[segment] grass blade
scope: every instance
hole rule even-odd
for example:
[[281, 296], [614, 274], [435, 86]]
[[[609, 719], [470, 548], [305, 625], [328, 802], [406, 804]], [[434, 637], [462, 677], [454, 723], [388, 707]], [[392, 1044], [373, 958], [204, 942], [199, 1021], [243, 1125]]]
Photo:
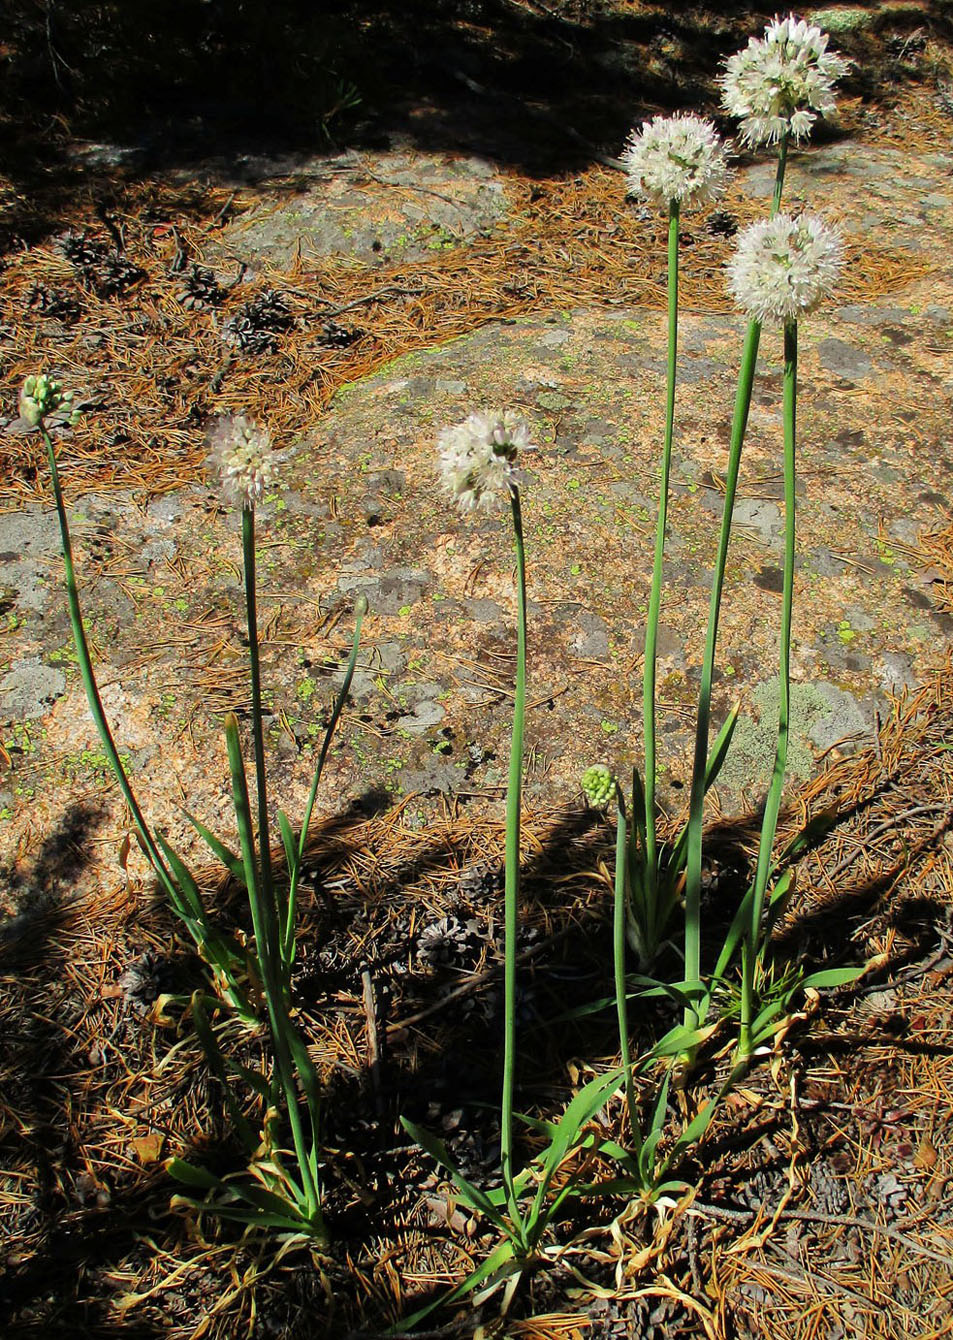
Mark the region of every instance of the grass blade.
[[556, 1131], [549, 1145], [539, 1158], [541, 1173], [530, 1218], [533, 1222], [539, 1215], [552, 1178], [566, 1157], [573, 1143], [587, 1124], [606, 1103], [610, 1095], [624, 1083], [625, 1075], [623, 1067], [618, 1067], [590, 1081], [574, 1096], [556, 1125]]
[[821, 970], [807, 976], [799, 985], [802, 990], [811, 989], [829, 989], [851, 984], [864, 975], [867, 970], [865, 966], [854, 966]]

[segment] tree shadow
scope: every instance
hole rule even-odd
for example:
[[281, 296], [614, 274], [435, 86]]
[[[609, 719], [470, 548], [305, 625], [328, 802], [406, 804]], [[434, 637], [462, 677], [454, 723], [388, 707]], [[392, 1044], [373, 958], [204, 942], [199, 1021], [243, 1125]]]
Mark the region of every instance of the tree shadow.
[[17, 903], [18, 913], [0, 927], [0, 965], [13, 966], [20, 954], [32, 959], [45, 950], [68, 911], [73, 887], [88, 864], [88, 843], [103, 817], [103, 808], [83, 801], [68, 805], [60, 820], [44, 839], [28, 871], [24, 874], [10, 862], [0, 868], [0, 883], [4, 884]]
[[[0, 94], [0, 130], [8, 170], [21, 197], [7, 208], [6, 234], [27, 240], [61, 226], [74, 196], [91, 191], [107, 203], [118, 182], [190, 165], [207, 178], [234, 184], [275, 173], [253, 160], [402, 144], [432, 152], [467, 152], [537, 177], [579, 171], [603, 154], [617, 155], [631, 126], [649, 115], [686, 109], [717, 117], [719, 64], [775, 15], [774, 7], [751, 7], [732, 0], [633, 10], [580, 3], [535, 4], [535, 0], [360, 0], [324, 5], [292, 1], [164, 0], [146, 7], [110, 3], [63, 6], [12, 0], [6, 77]], [[908, 38], [921, 29], [949, 37], [953, 18], [914, 11], [872, 17], [870, 29], [844, 31], [833, 38], [848, 56], [861, 56], [842, 88], [865, 99], [891, 97], [899, 79], [914, 77]], [[86, 160], [72, 152], [71, 138], [103, 140], [115, 151]]]
[[[369, 792], [347, 812], [315, 826], [308, 841], [307, 884], [300, 920], [299, 1025], [329, 1061], [325, 1096], [328, 1197], [342, 1263], [380, 1239], [383, 1225], [404, 1223], [414, 1199], [429, 1195], [430, 1159], [412, 1150], [398, 1120], [406, 1115], [440, 1135], [466, 1175], [489, 1189], [498, 1173], [502, 947], [501, 826], [469, 824], [465, 816], [410, 832], [396, 824], [383, 793]], [[109, 1158], [108, 1150], [81, 1149], [71, 1129], [71, 1100], [90, 1069], [81, 1030], [65, 1031], [44, 1018], [68, 950], [51, 933], [41, 952], [20, 963], [20, 992], [7, 997], [5, 1099], [30, 1131], [29, 1154], [40, 1195], [20, 1234], [33, 1251], [9, 1276], [0, 1305], [19, 1319], [10, 1334], [157, 1335], [164, 1329], [147, 1318], [120, 1326], [108, 1311], [95, 1279], [131, 1260], [145, 1213], [164, 1244], [164, 1207], [175, 1188], [155, 1172], [124, 1170], [109, 1209], [63, 1201], [85, 1157]], [[614, 826], [598, 813], [573, 809], [526, 824], [521, 896], [517, 1108], [551, 1117], [564, 1105], [578, 1058], [611, 1058], [617, 1047], [612, 1006], [588, 1011], [585, 1006], [612, 996], [611, 890]], [[856, 960], [856, 918], [882, 900], [892, 881], [879, 880], [852, 894], [851, 914], [807, 911], [796, 938], [777, 945], [810, 968]], [[757, 816], [712, 825], [705, 840], [707, 857], [737, 871], [737, 888], [724, 888], [706, 909], [712, 945], [737, 906]], [[201, 1088], [195, 1064], [182, 1062], [178, 1106], [188, 1094], [190, 1114], [204, 1113], [203, 1130], [227, 1130], [215, 1086]], [[676, 1020], [671, 1002], [640, 1001], [632, 1016], [635, 1049], [642, 1050]], [[122, 930], [169, 937], [175, 924], [167, 907], [155, 900]], [[342, 1303], [337, 1328], [383, 1324], [373, 1305], [355, 1295]], [[274, 1318], [294, 1311], [294, 1285], [282, 1275], [261, 1303]], [[158, 1039], [115, 1060], [115, 1078], [168, 1047]], [[235, 1156], [227, 1138], [201, 1141], [191, 1156], [198, 1162]], [[331, 1335], [316, 1322], [296, 1322], [286, 1335]], [[380, 1042], [375, 1066], [366, 1032], [372, 1013]], [[229, 896], [219, 908], [225, 922], [238, 918], [238, 903]], [[728, 1159], [738, 1135], [723, 1137], [713, 1152]], [[927, 946], [932, 905], [917, 912]], [[520, 1136], [520, 1157], [532, 1156], [532, 1139]], [[751, 1144], [765, 1134], [755, 1123]]]

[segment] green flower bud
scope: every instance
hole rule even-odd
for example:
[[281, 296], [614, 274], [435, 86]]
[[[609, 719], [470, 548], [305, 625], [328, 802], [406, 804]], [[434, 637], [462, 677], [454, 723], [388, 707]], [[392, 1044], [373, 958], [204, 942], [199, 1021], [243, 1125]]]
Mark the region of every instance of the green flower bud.
[[581, 778], [581, 786], [590, 804], [595, 808], [600, 808], [608, 804], [615, 797], [617, 786], [616, 780], [606, 765], [599, 764], [588, 767]]
[[77, 411], [71, 410], [72, 392], [63, 392], [59, 383], [42, 373], [26, 378], [20, 394], [18, 407], [21, 417], [33, 427], [40, 425], [46, 417], [62, 407], [66, 408], [69, 422], [75, 422]]

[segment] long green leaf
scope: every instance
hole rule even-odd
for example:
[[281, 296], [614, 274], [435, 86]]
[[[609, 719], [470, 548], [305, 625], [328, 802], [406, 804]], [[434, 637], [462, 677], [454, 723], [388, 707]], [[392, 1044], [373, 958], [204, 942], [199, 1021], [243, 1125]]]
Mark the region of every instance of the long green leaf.
[[[581, 1018], [604, 1011], [610, 1007], [614, 1007], [616, 1002], [615, 997], [611, 996], [598, 999], [562, 1012], [553, 1016], [547, 1016], [550, 1025], [569, 1021]], [[627, 999], [633, 999], [641, 993], [629, 993]]]
[[440, 1296], [384, 1332], [385, 1336], [403, 1333], [412, 1330], [439, 1307], [449, 1306], [470, 1293], [499, 1270], [505, 1267], [514, 1257], [514, 1245], [508, 1238], [498, 1244], [489, 1257], [466, 1278], [461, 1284], [456, 1286], [446, 1294]]
[[645, 850], [646, 844], [646, 807], [645, 792], [641, 776], [637, 767], [632, 768], [632, 839], [636, 846], [636, 855], [641, 857]]
[[244, 886], [245, 880], [245, 873], [243, 861], [213, 834], [210, 829], [188, 810], [183, 810], [184, 815], [216, 856], [228, 870], [234, 879]]
[[157, 830], [156, 839], [170, 864], [180, 895], [192, 918], [204, 927], [210, 927], [198, 884], [185, 864], [171, 846], [161, 830]]
[[298, 844], [294, 836], [293, 829], [287, 814], [280, 808], [277, 812], [278, 824], [286, 859], [289, 878], [294, 880], [297, 870], [299, 857]]
[[762, 946], [768, 946], [775, 927], [790, 904], [794, 889], [794, 869], [787, 869], [781, 876], [768, 896], [768, 904], [762, 916]]
[[728, 754], [732, 738], [740, 712], [741, 704], [739, 700], [731, 708], [717, 735], [707, 761], [704, 780], [704, 786], [706, 794], [716, 781]]
[[661, 1059], [692, 1050], [712, 1036], [718, 1026], [717, 1022], [704, 1027], [694, 1028], [683, 1024], [675, 1026], [653, 1045], [650, 1053], [654, 1058]]
[[624, 1068], [618, 1067], [589, 1081], [573, 1098], [558, 1121], [556, 1131], [549, 1145], [537, 1159], [541, 1167], [541, 1174], [530, 1218], [531, 1223], [536, 1219], [540, 1212], [551, 1181], [553, 1177], [582, 1130], [608, 1100], [611, 1093], [624, 1083]]
[[195, 1030], [204, 1049], [209, 1065], [221, 1085], [232, 1122], [249, 1153], [253, 1152], [259, 1143], [257, 1133], [242, 1111], [229, 1082], [225, 1058], [217, 1042], [201, 1001], [201, 992], [195, 991], [191, 1001]]
[[592, 1134], [584, 1141], [582, 1147], [594, 1149], [597, 1153], [618, 1163], [633, 1175], [637, 1175], [639, 1171], [638, 1162], [632, 1158], [631, 1153], [616, 1141], [600, 1139], [598, 1135]]
[[784, 863], [799, 855], [807, 848], [815, 844], [835, 827], [840, 817], [840, 810], [835, 806], [829, 806], [811, 818], [808, 822], [794, 837], [782, 851], [779, 857], [779, 863]]
[[[714, 784], [727, 757], [731, 741], [737, 722], [741, 706], [740, 701], [732, 707], [716, 738], [707, 761], [704, 779], [703, 793], [706, 794]], [[686, 824], [682, 829], [673, 847], [668, 863], [670, 878], [675, 879], [684, 867], [688, 838], [688, 825]]]
[[199, 887], [188, 869], [161, 831], [157, 830], [156, 839], [164, 852], [177, 884], [182, 891], [186, 907], [193, 909], [191, 914], [182, 912], [176, 904], [176, 910], [186, 925], [201, 953], [211, 965], [219, 970], [225, 979], [234, 1003], [243, 1015], [250, 1019], [254, 1018], [254, 1012], [236, 975], [236, 968], [245, 968], [247, 964], [245, 957], [235, 941], [215, 928], [206, 914]]
[[322, 1098], [318, 1076], [306, 1046], [292, 1020], [286, 1016], [282, 1020], [286, 1038], [309, 1109], [314, 1113], [318, 1111]]
[[610, 1178], [601, 1181], [578, 1183], [567, 1189], [574, 1198], [602, 1197], [609, 1196], [630, 1198], [643, 1195], [649, 1188], [637, 1172], [631, 1176]]
[[274, 911], [261, 886], [246, 775], [239, 736], [237, 716], [229, 712], [224, 719], [224, 726], [232, 786], [232, 798], [237, 824], [244, 871], [244, 880], [251, 908], [259, 957], [262, 963], [266, 992], [274, 972], [276, 946], [275, 942]]
[[759, 1037], [772, 1036], [776, 1028], [766, 1029], [768, 1025], [780, 1015], [785, 1015], [787, 1007], [787, 998], [768, 1001], [755, 1016], [752, 1025], [752, 1033]]
[[718, 1107], [718, 1099], [710, 1101], [693, 1119], [675, 1142], [660, 1171], [664, 1171], [670, 1167], [680, 1153], [698, 1143], [709, 1127]]
[[660, 1084], [658, 1094], [654, 1103], [649, 1125], [650, 1133], [660, 1132], [664, 1129], [671, 1078], [671, 1072], [667, 1069]]
[[742, 898], [733, 918], [718, 958], [713, 976], [719, 979], [724, 977], [747, 933], [751, 907], [754, 897], [754, 886], [751, 884]]
[[[229, 1184], [229, 1188], [233, 1195], [256, 1208], [259, 1212], [281, 1215], [289, 1219], [299, 1218], [306, 1220], [307, 1216], [301, 1213], [300, 1205], [266, 1188], [244, 1182]], [[305, 1200], [302, 1192], [301, 1203]]]
[[772, 905], [789, 897], [790, 892], [794, 881], [795, 871], [792, 869], [787, 869], [778, 878], [769, 894], [769, 898]]
[[[313, 1227], [307, 1219], [295, 1216], [271, 1214], [255, 1209], [244, 1209], [233, 1203], [210, 1200], [202, 1200], [186, 1195], [178, 1195], [172, 1198], [172, 1208], [184, 1205], [206, 1212], [214, 1213], [220, 1219], [249, 1226], [276, 1231], [299, 1234], [306, 1233], [308, 1228]], [[316, 1234], [313, 1230], [308, 1236], [322, 1236], [319, 1229]]]
[[[591, 1150], [624, 1166], [634, 1175], [638, 1173], [638, 1166], [628, 1150], [613, 1140], [601, 1138], [596, 1132], [589, 1132], [580, 1140], [579, 1149]], [[519, 1114], [523, 1121], [540, 1134], [551, 1138], [556, 1132], [556, 1124]], [[490, 1192], [490, 1197], [494, 1196], [496, 1192]]]
[[[527, 1166], [520, 1170], [513, 1179], [513, 1187], [518, 1198], [533, 1181], [532, 1166]], [[504, 1207], [508, 1204], [507, 1197], [508, 1193], [506, 1187], [500, 1186], [485, 1193], [489, 1201], [497, 1208]]]
[[645, 985], [646, 989], [639, 992], [639, 996], [646, 999], [664, 997], [669, 998], [678, 1005], [693, 1004], [704, 999], [707, 994], [707, 987], [700, 979], [686, 980], [676, 983], [668, 983], [639, 974], [629, 976], [630, 981]]
[[547, 1120], [534, 1117], [528, 1114], [516, 1112], [514, 1116], [538, 1134], [544, 1135], [551, 1138], [556, 1134], [557, 1128], [556, 1123]]
[[648, 1131], [644, 1140], [639, 1161], [640, 1173], [644, 1182], [649, 1186], [654, 1180], [656, 1153], [664, 1132], [672, 1070], [666, 1070], [653, 1109]]
[[342, 684], [336, 698], [314, 774], [302, 823], [298, 847], [298, 860], [303, 856], [314, 805], [323, 770], [331, 745], [336, 727], [350, 688], [355, 670], [359, 647], [362, 622], [368, 608], [367, 596], [360, 595], [355, 602], [355, 625], [351, 650]]
[[441, 1140], [401, 1115], [401, 1124], [411, 1137], [416, 1142], [449, 1173], [463, 1200], [471, 1209], [486, 1216], [501, 1232], [508, 1233], [508, 1229], [505, 1219], [489, 1199], [487, 1195], [467, 1180], [455, 1167], [449, 1153]]
[[164, 1166], [167, 1172], [178, 1181], [186, 1185], [205, 1190], [228, 1191], [228, 1186], [223, 1180], [208, 1171], [177, 1157], [166, 1159]]
[[801, 989], [828, 989], [850, 984], [862, 977], [867, 971], [866, 967], [859, 967], [855, 966], [822, 970], [808, 975], [799, 985]]
[[228, 1069], [248, 1084], [250, 1088], [262, 1098], [265, 1103], [270, 1105], [274, 1101], [275, 1085], [263, 1072], [254, 1070], [231, 1057], [226, 1055], [224, 1059]]

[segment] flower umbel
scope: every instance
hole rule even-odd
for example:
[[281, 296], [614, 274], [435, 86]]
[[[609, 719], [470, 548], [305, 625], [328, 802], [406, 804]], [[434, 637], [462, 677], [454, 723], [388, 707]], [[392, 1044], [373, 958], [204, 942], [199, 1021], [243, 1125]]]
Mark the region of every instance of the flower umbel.
[[472, 414], [463, 422], [440, 433], [437, 444], [440, 452], [440, 469], [448, 488], [463, 511], [491, 507], [498, 496], [506, 491], [510, 483], [518, 453], [530, 446], [528, 426], [512, 411], [492, 411], [486, 414]]
[[64, 410], [71, 423], [76, 413], [71, 411], [72, 391], [63, 392], [60, 384], [45, 374], [27, 376], [21, 390], [18, 406], [20, 416], [33, 427], [40, 425], [46, 417], [60, 410]]
[[211, 435], [212, 451], [210, 465], [218, 475], [223, 489], [230, 500], [251, 510], [263, 496], [265, 489], [276, 481], [275, 463], [277, 459], [268, 432], [242, 416], [222, 418]]
[[751, 38], [745, 48], [728, 59], [721, 82], [723, 91], [722, 104], [729, 114], [741, 119], [740, 136], [748, 145], [771, 144], [789, 134], [797, 141], [808, 136], [818, 115], [825, 116], [834, 110], [833, 83], [849, 69], [849, 62], [827, 49], [828, 37], [820, 28], [790, 16], [767, 25], [763, 39]]
[[716, 199], [722, 191], [726, 174], [725, 150], [711, 123], [694, 115], [680, 114], [668, 118], [656, 117], [644, 124], [641, 130], [632, 132], [622, 155], [630, 193], [667, 207], [674, 203], [681, 207], [706, 204]]
[[760, 322], [770, 319], [783, 322], [794, 321], [813, 310], [827, 293], [837, 277], [842, 261], [842, 247], [839, 235], [816, 215], [806, 214], [796, 218], [786, 214], [779, 214], [772, 218], [751, 225], [740, 235], [736, 252], [728, 268], [728, 287], [736, 303], [751, 319]]
[[617, 783], [609, 768], [603, 764], [596, 764], [586, 769], [581, 778], [581, 787], [589, 803], [595, 808], [600, 808], [606, 805], [612, 800], [616, 793]]

